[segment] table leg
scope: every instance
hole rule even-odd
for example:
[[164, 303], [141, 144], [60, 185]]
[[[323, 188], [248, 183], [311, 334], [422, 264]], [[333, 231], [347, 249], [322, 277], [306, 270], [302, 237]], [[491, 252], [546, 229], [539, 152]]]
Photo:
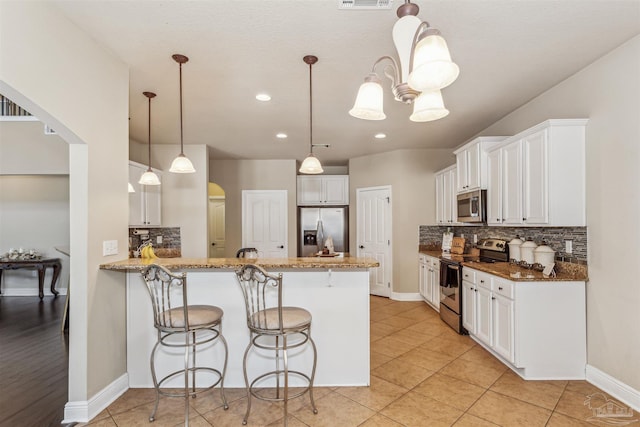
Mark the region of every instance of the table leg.
[[44, 283], [44, 279], [46, 267], [41, 264], [37, 266], [39, 283], [39, 297], [42, 301], [44, 294], [43, 289]]
[[60, 293], [55, 289], [55, 285], [60, 273], [61, 269], [61, 263], [58, 261], [52, 264], [53, 269], [53, 273], [50, 288], [51, 291], [54, 295], [55, 298]]

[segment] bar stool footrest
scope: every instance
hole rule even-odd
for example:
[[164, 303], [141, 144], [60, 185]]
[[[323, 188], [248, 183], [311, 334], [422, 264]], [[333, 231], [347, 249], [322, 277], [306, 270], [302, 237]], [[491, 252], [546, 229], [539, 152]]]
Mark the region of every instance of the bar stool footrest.
[[[193, 396], [210, 390], [219, 384], [220, 384], [223, 378], [222, 373], [218, 369], [207, 367], [196, 367], [188, 369], [190, 376], [192, 372], [207, 371], [216, 374], [218, 377], [213, 384], [203, 388], [202, 387], [198, 388], [194, 391], [190, 391], [187, 395]], [[181, 369], [168, 374], [159, 381], [156, 389], [159, 394], [164, 396], [185, 398], [186, 397], [184, 392], [179, 392], [175, 391], [169, 392], [161, 389], [162, 384], [178, 375], [183, 376], [185, 375], [185, 370]], [[183, 391], [184, 387], [175, 387], [171, 389], [173, 390], [180, 388]]]
[[[284, 375], [284, 370], [274, 370], [263, 374], [255, 378], [251, 383], [249, 390], [252, 396], [260, 400], [273, 402], [284, 401], [284, 397], [271, 397], [260, 395], [259, 390], [271, 389], [275, 388], [277, 391], [277, 387], [262, 387], [256, 388], [255, 383], [261, 380], [272, 376], [276, 377], [280, 375]], [[311, 378], [306, 374], [299, 371], [289, 370], [288, 372], [289, 376], [294, 375], [303, 378], [307, 381], [307, 386], [302, 386], [303, 390], [289, 396], [288, 400], [294, 399], [303, 395], [311, 390]], [[295, 386], [293, 388], [297, 389], [301, 386]], [[293, 387], [289, 386], [290, 390]]]

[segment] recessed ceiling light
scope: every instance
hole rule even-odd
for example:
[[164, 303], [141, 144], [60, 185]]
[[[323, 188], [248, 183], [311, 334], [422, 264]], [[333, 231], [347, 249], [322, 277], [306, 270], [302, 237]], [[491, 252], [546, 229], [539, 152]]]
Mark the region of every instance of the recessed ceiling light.
[[373, 136], [377, 139], [382, 139], [386, 138], [386, 134], [382, 133], [378, 133]]
[[271, 100], [271, 96], [265, 93], [259, 93], [261, 94], [257, 94], [255, 98], [260, 101], [265, 101], [263, 102], [269, 101]]
[[280, 139], [285, 139], [287, 138], [287, 134], [281, 132], [276, 134], [276, 137]]

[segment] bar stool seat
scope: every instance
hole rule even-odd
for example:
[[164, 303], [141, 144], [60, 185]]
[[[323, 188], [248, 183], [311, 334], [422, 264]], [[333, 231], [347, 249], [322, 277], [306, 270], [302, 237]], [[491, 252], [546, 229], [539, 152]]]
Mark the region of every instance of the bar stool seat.
[[[308, 392], [313, 413], [318, 414], [313, 397], [313, 385], [317, 361], [317, 350], [311, 335], [312, 314], [305, 309], [298, 307], [282, 306], [282, 274], [270, 274], [260, 267], [253, 264], [247, 264], [237, 271], [236, 274], [244, 296], [248, 328], [250, 332], [250, 339], [245, 351], [243, 362], [243, 369], [247, 394], [247, 410], [242, 423], [246, 425], [250, 414], [252, 397], [273, 402], [284, 402], [284, 426], [288, 425], [288, 401]], [[275, 369], [259, 375], [250, 381], [247, 373], [248, 357], [252, 348], [275, 352]], [[289, 369], [289, 351], [309, 343], [313, 352], [313, 365], [309, 374], [296, 370]], [[291, 396], [289, 392], [289, 378], [292, 374], [307, 384]], [[267, 379], [275, 380], [275, 395], [264, 393], [264, 385], [260, 391], [259, 385], [263, 385]]]
[[[148, 421], [153, 422], [158, 408], [160, 395], [185, 398], [185, 411], [184, 426], [189, 426], [189, 398], [211, 389], [219, 384], [224, 410], [228, 409], [224, 388], [224, 378], [226, 373], [228, 354], [227, 342], [222, 334], [222, 320], [224, 313], [220, 307], [209, 305], [187, 305], [187, 278], [186, 273], [175, 274], [158, 264], [152, 264], [143, 270], [142, 275], [150, 295], [153, 309], [154, 323], [158, 336], [150, 356], [150, 367], [157, 399]], [[173, 348], [184, 348], [184, 368], [168, 373], [158, 381], [155, 365], [156, 351], [162, 346]], [[216, 339], [222, 343], [224, 351], [224, 360], [222, 369], [205, 366], [196, 366], [196, 354], [199, 346], [210, 343], [214, 347]], [[196, 372], [206, 372], [214, 376], [213, 383], [203, 387], [196, 388]], [[162, 387], [166, 382], [180, 376], [184, 377], [184, 387], [177, 392], [171, 389], [163, 390]]]

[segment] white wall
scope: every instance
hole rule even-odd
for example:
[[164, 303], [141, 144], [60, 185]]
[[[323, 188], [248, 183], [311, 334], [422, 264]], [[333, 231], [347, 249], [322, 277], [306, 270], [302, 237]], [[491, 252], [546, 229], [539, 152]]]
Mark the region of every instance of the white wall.
[[35, 174], [39, 175], [52, 174], [58, 174], [69, 175], [69, 148], [67, 143], [57, 135], [44, 135], [44, 123], [37, 121], [27, 122], [0, 122], [0, 175], [25, 174]]
[[128, 210], [128, 196], [126, 192], [128, 152], [128, 69], [123, 63], [68, 20], [52, 4], [45, 2], [0, 2], [0, 92], [19, 104], [57, 131], [60, 137], [69, 143], [70, 207], [71, 285], [74, 289], [70, 304], [69, 399], [83, 405], [99, 391], [126, 372], [125, 301], [124, 275], [100, 270], [99, 265], [116, 257], [102, 257], [102, 240], [117, 240], [121, 251], [117, 259], [126, 257]]
[[435, 223], [435, 172], [456, 162], [451, 150], [418, 149], [414, 150], [401, 150], [350, 159], [349, 164], [350, 186], [350, 243], [354, 252], [357, 244], [356, 235], [356, 189], [386, 185], [392, 185], [392, 217], [393, 275], [392, 292], [397, 293], [419, 293], [418, 269], [419, 225]]
[[640, 282], [639, 243], [640, 231], [640, 35], [628, 42], [507, 116], [482, 132], [483, 135], [502, 134], [514, 134], [549, 118], [589, 118], [586, 134], [587, 158], [587, 212], [589, 281], [587, 287], [587, 320], [588, 364], [640, 392]]
[[[14, 175], [0, 176], [0, 254], [6, 253], [10, 248], [34, 249], [45, 258], [60, 258], [62, 268], [56, 287], [61, 294], [65, 294], [69, 272], [69, 258], [55, 250], [56, 246], [69, 247], [69, 176]], [[38, 295], [38, 279], [36, 270], [4, 271], [2, 281], [2, 296], [25, 295]], [[52, 269], [47, 268], [44, 285], [45, 295], [51, 295], [50, 288]]]
[[233, 257], [242, 244], [242, 190], [287, 190], [288, 208], [287, 214], [289, 220], [288, 233], [288, 240], [289, 256], [295, 257], [297, 252], [296, 233], [296, 160], [211, 160], [210, 165], [209, 180], [221, 186], [225, 192], [225, 216], [226, 222], [225, 226], [226, 238], [225, 257]]

